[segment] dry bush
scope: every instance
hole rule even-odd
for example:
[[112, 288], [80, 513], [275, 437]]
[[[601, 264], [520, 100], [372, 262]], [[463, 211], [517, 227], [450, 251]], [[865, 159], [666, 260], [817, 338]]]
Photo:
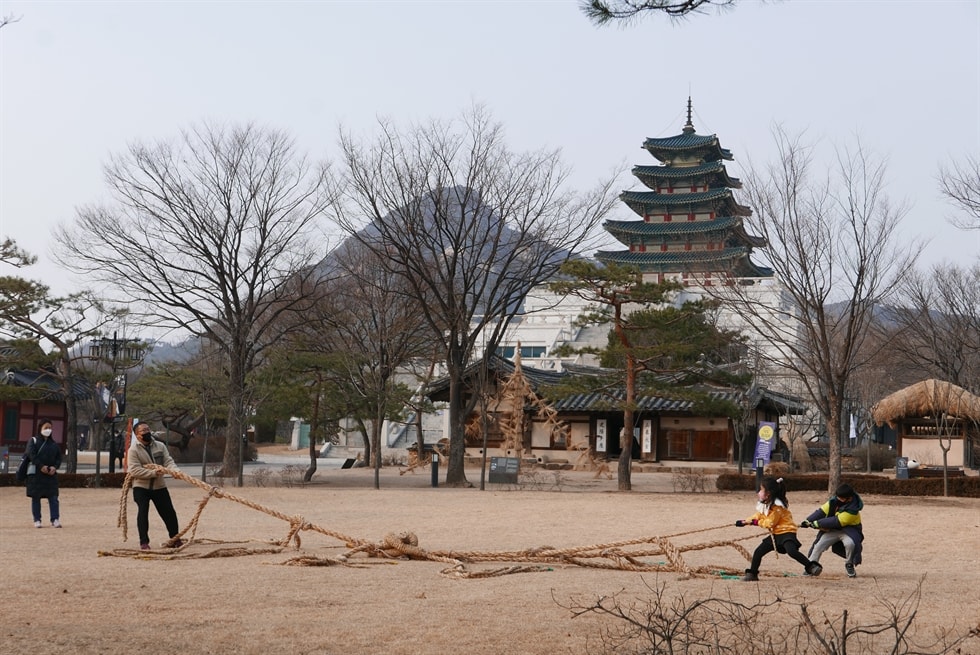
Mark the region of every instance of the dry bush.
[[764, 470], [764, 475], [775, 477], [783, 477], [790, 474], [790, 464], [783, 462], [771, 462], [765, 465]]
[[281, 486], [290, 487], [303, 484], [303, 480], [307, 469], [306, 465], [292, 464], [285, 466], [279, 471]]
[[703, 469], [688, 468], [690, 469], [674, 469], [672, 472], [672, 485], [675, 492], [685, 492], [692, 493], [697, 492], [704, 493], [706, 490], [706, 476]]
[[574, 599], [567, 605], [555, 602], [575, 616], [596, 615], [605, 620], [598, 634], [586, 647], [588, 653], [598, 654], [668, 655], [678, 653], [696, 653], [700, 655], [774, 655], [778, 653], [793, 653], [799, 655], [842, 655], [846, 653], [889, 653], [909, 655], [943, 655], [968, 652], [964, 647], [980, 647], [980, 628], [976, 627], [956, 633], [949, 628], [930, 626], [923, 630], [916, 622], [924, 577], [910, 593], [894, 601], [883, 597], [880, 588], [875, 597], [879, 611], [877, 617], [867, 622], [853, 621], [846, 608], [834, 616], [823, 612], [815, 616], [805, 601], [776, 596], [770, 599], [749, 603], [718, 597], [690, 600], [683, 594], [674, 596], [666, 592], [666, 583], [646, 584], [652, 595], [641, 598], [628, 598], [622, 595], [600, 596], [586, 603]]
[[407, 458], [403, 455], [396, 453], [387, 453], [382, 456], [382, 466], [388, 467], [389, 466], [399, 467], [407, 465]]
[[[894, 468], [896, 464], [897, 454], [895, 450], [890, 449], [886, 444], [870, 444], [871, 468], [872, 471], [882, 471], [886, 468]], [[867, 470], [867, 461], [869, 449], [867, 445], [862, 445], [851, 450], [851, 455], [856, 461], [860, 470]]]
[[263, 467], [253, 470], [250, 477], [254, 486], [261, 487], [268, 486], [271, 482], [273, 472], [272, 469]]
[[566, 478], [561, 470], [544, 471], [540, 469], [533, 468], [521, 470], [518, 480], [517, 489], [524, 490], [547, 491], [561, 491], [566, 482]]

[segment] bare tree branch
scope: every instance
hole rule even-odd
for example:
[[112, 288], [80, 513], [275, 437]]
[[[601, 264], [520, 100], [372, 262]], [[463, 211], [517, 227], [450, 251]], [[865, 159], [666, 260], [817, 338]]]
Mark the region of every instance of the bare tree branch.
[[902, 286], [900, 300], [902, 304], [895, 310], [894, 319], [900, 328], [890, 341], [890, 347], [902, 354], [906, 366], [913, 367], [922, 378], [937, 377], [980, 395], [980, 262], [967, 269], [948, 264], [934, 266], [928, 274], [914, 272]]
[[462, 371], [480, 351], [492, 354], [529, 290], [554, 275], [565, 260], [593, 244], [600, 222], [616, 201], [610, 192], [612, 180], [600, 183], [594, 191], [581, 195], [566, 188], [569, 171], [556, 151], [516, 153], [505, 147], [503, 129], [479, 106], [454, 122], [431, 121], [402, 133], [385, 120], [380, 123], [380, 135], [371, 145], [362, 145], [348, 135], [340, 136], [346, 171], [346, 202], [338, 207], [337, 219], [347, 232], [378, 257], [390, 273], [402, 277], [418, 305], [418, 316], [442, 344], [450, 381], [450, 449], [447, 473], [448, 484], [464, 485], [464, 417]]
[[907, 276], [923, 245], [898, 243], [898, 227], [907, 211], [904, 206], [893, 206], [885, 194], [885, 165], [858, 145], [852, 150], [839, 150], [835, 173], [819, 178], [812, 169], [812, 148], [778, 128], [774, 131], [780, 159], [764, 171], [752, 170], [748, 176], [748, 196], [755, 213], [752, 226], [769, 242], [768, 255], [780, 293], [763, 295], [752, 282], [723, 288], [719, 296], [761, 337], [756, 343], [776, 344], [776, 352], [759, 351], [774, 364], [790, 371], [801, 381], [825, 421], [830, 439], [830, 491], [837, 487], [840, 474], [840, 445], [846, 431], [843, 424], [845, 400], [852, 376], [885, 345], [870, 338], [876, 310], [893, 295]]
[[311, 263], [323, 256], [312, 230], [329, 201], [324, 170], [297, 154], [292, 141], [285, 133], [251, 126], [225, 128], [207, 125], [184, 132], [179, 141], [132, 145], [126, 153], [112, 157], [104, 172], [115, 204], [80, 208], [74, 226], [58, 229], [59, 250], [72, 269], [106, 283], [106, 294], [131, 304], [133, 315], [148, 325], [183, 331], [206, 338], [224, 354], [229, 388], [229, 431], [224, 460], [225, 470], [240, 471], [239, 439], [248, 402], [248, 374], [257, 366], [264, 351], [280, 337], [282, 330], [296, 324], [281, 319], [309, 307], [312, 298], [297, 291], [318, 284]]
[[943, 195], [961, 210], [967, 213], [965, 217], [952, 217], [948, 220], [955, 226], [967, 230], [980, 230], [980, 156], [971, 153], [966, 156], [965, 161], [955, 161], [951, 164], [940, 168], [939, 179], [940, 189]]
[[647, 14], [656, 13], [666, 14], [671, 20], [680, 20], [692, 14], [704, 14], [707, 7], [713, 7], [720, 11], [732, 8], [738, 0], [582, 0], [579, 5], [584, 14], [598, 27], [616, 22], [627, 25]]

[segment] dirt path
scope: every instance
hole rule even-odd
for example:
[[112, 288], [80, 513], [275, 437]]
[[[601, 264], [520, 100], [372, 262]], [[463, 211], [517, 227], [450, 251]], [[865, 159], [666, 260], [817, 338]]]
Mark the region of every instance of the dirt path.
[[[866, 557], [857, 579], [847, 579], [839, 558], [825, 556], [826, 572], [819, 578], [802, 578], [799, 566], [786, 557], [766, 557], [762, 584], [743, 583], [718, 575], [690, 578], [678, 573], [640, 573], [555, 565], [543, 572], [460, 580], [442, 574], [443, 563], [352, 558], [358, 566], [302, 567], [281, 565], [297, 555], [334, 559], [349, 550], [344, 543], [321, 534], [302, 532], [302, 548], [248, 556], [205, 559], [144, 559], [98, 555], [135, 546], [135, 506], [128, 500], [129, 541], [116, 526], [120, 490], [62, 490], [62, 529], [34, 529], [22, 488], [0, 488], [0, 607], [0, 651], [7, 653], [245, 653], [416, 654], [420, 653], [517, 654], [583, 653], [601, 628], [593, 616], [574, 618], [566, 606], [615, 593], [649, 599], [648, 585], [667, 584], [667, 594], [693, 598], [714, 595], [749, 600], [777, 595], [807, 601], [813, 610], [835, 614], [848, 607], [853, 621], [878, 615], [876, 598], [897, 599], [911, 592], [925, 575], [918, 625], [964, 628], [980, 625], [980, 499], [866, 497], [864, 519], [867, 526]], [[548, 546], [561, 549], [721, 527], [670, 540], [678, 546], [741, 538], [753, 533], [727, 525], [753, 511], [754, 495], [748, 492], [671, 494], [670, 474], [635, 475], [635, 492], [615, 493], [615, 481], [594, 481], [589, 474], [567, 474], [558, 491], [544, 482], [536, 489], [431, 489], [427, 472], [403, 476], [385, 469], [381, 490], [371, 489], [372, 471], [330, 471], [321, 482], [307, 487], [229, 488], [226, 492], [334, 532], [375, 543], [390, 533], [412, 532], [425, 550], [498, 552]], [[263, 548], [288, 534], [289, 523], [236, 502], [214, 497], [202, 512], [195, 539], [181, 554], [205, 555], [223, 547]], [[732, 547], [683, 552], [687, 565], [744, 568], [745, 562]], [[199, 489], [177, 481], [171, 488], [183, 528], [206, 496]], [[796, 492], [789, 497], [798, 520], [824, 500], [820, 494]], [[165, 536], [161, 521], [152, 513], [150, 532], [156, 550]], [[507, 565], [495, 562], [468, 565], [474, 572]], [[807, 546], [813, 533], [800, 532]], [[758, 540], [741, 542], [751, 551]]]

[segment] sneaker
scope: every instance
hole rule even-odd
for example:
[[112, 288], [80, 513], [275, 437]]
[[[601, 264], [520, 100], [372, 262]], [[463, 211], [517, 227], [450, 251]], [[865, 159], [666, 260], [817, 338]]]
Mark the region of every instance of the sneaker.
[[806, 569], [804, 575], [814, 577], [821, 575], [823, 569], [822, 565], [817, 562], [812, 562]]
[[185, 543], [180, 539], [178, 538], [173, 540], [167, 544], [170, 548], [180, 548]]
[[140, 550], [147, 551], [151, 550], [149, 543], [141, 543], [140, 546]]
[[37, 528], [42, 528], [42, 522], [39, 520], [35, 521], [34, 522], [34, 527]]
[[856, 577], [856, 572], [854, 564], [849, 562], [845, 564], [845, 568], [848, 578], [852, 578]]
[[59, 519], [56, 519], [52, 521], [52, 527], [57, 528], [62, 528], [62, 525]]
[[758, 574], [749, 570], [746, 570], [744, 577], [743, 576], [742, 581], [759, 581]]

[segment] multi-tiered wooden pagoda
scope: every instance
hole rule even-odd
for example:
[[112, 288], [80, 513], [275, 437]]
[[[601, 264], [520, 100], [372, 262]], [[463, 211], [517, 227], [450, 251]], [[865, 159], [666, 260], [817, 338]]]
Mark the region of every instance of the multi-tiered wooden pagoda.
[[772, 277], [772, 270], [755, 264], [749, 259], [752, 249], [766, 246], [765, 239], [747, 234], [743, 225], [743, 218], [751, 215], [751, 209], [736, 202], [732, 190], [741, 188], [741, 181], [728, 175], [724, 162], [733, 160], [731, 152], [721, 147], [716, 135], [700, 135], [695, 132], [691, 117], [691, 102], [689, 98], [686, 124], [679, 135], [663, 138], [647, 138], [642, 147], [663, 164], [634, 166], [632, 173], [650, 191], [625, 191], [620, 197], [642, 220], [606, 221], [604, 228], [629, 250], [599, 251], [594, 256], [603, 263], [638, 267], [648, 281], [678, 280], [686, 286], [729, 284], [734, 277]]

